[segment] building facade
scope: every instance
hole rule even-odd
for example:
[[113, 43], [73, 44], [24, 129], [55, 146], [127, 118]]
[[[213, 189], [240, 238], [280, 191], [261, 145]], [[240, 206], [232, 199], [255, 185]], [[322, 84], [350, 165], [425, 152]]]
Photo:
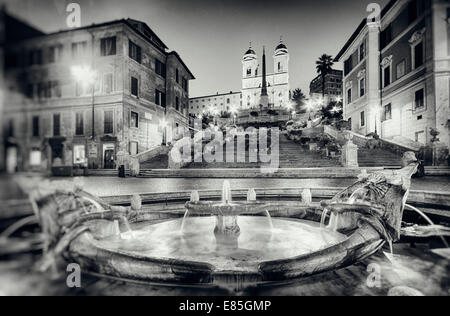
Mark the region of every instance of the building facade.
[[[268, 104], [269, 108], [282, 108], [288, 106], [290, 103], [289, 66], [289, 53], [285, 44], [281, 40], [274, 52], [273, 59], [273, 73], [266, 73]], [[242, 98], [243, 104], [242, 109], [256, 109], [260, 107], [261, 103], [261, 90], [263, 86], [263, 70], [259, 63], [257, 55], [254, 50], [250, 47], [243, 57], [242, 64]]]
[[225, 94], [219, 94], [192, 98], [189, 101], [189, 114], [190, 114], [196, 117], [205, 113], [210, 112], [220, 114], [226, 112], [231, 112], [240, 109], [242, 106], [242, 92], [230, 92]]
[[383, 9], [380, 22], [364, 20], [359, 26], [337, 56], [336, 61], [344, 62], [344, 118], [351, 121], [352, 130], [364, 135], [375, 132], [383, 138], [407, 142], [411, 141], [424, 145], [430, 145], [434, 139], [429, 131], [436, 130], [440, 133], [439, 138], [444, 145], [449, 147], [449, 135], [450, 103], [449, 99], [450, 81], [450, 2], [443, 0], [393, 0]]
[[47, 170], [54, 166], [88, 166], [95, 169], [99, 168], [112, 169], [117, 167], [117, 153], [126, 153], [134, 155], [172, 141], [175, 136], [172, 129], [178, 126], [188, 126], [189, 81], [195, 78], [176, 52], [168, 52], [166, 46], [144, 22], [128, 19], [115, 21], [48, 34], [44, 34], [8, 43], [5, 55], [5, 91], [7, 100], [3, 117], [4, 132], [7, 136], [6, 157], [9, 170]]
[[337, 70], [333, 69], [325, 76], [325, 87], [324, 92], [322, 86], [323, 86], [322, 77], [323, 76], [319, 75], [311, 81], [310, 86], [310, 98], [313, 99], [323, 98], [327, 100], [324, 101], [329, 101], [338, 99], [342, 99], [342, 89], [343, 73], [341, 70]]
[[268, 108], [284, 108], [290, 104], [289, 65], [289, 53], [285, 44], [281, 40], [274, 52], [273, 59], [273, 63], [274, 71], [264, 76], [262, 67], [266, 64], [261, 65], [255, 52], [251, 47], [245, 52], [242, 62], [242, 90], [239, 92], [232, 92], [224, 94], [220, 94], [196, 97], [189, 100], [189, 111], [192, 116], [197, 116], [207, 113], [212, 113], [219, 114], [225, 112], [247, 112], [253, 109], [259, 109], [261, 106], [261, 94], [265, 80], [268, 103]]

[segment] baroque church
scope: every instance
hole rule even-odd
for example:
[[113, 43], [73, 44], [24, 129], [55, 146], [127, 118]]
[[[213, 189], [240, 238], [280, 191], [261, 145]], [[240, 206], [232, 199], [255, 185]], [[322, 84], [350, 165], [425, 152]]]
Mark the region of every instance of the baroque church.
[[289, 70], [289, 53], [286, 45], [281, 40], [276, 48], [273, 57], [273, 73], [267, 74], [266, 56], [265, 49], [263, 49], [262, 66], [259, 63], [258, 57], [255, 51], [250, 47], [243, 57], [242, 63], [243, 67], [242, 78], [242, 109], [267, 108], [282, 108], [288, 105], [290, 101]]
[[273, 56], [273, 73], [267, 73], [266, 50], [264, 47], [261, 62], [251, 45], [244, 55], [242, 61], [242, 90], [239, 92], [220, 93], [191, 98], [189, 102], [189, 112], [191, 116], [200, 116], [212, 110], [217, 113], [228, 112], [232, 109], [240, 110], [244, 112], [251, 109], [273, 109], [286, 108], [290, 103], [289, 66], [289, 53], [287, 47], [281, 38], [279, 43], [276, 47]]

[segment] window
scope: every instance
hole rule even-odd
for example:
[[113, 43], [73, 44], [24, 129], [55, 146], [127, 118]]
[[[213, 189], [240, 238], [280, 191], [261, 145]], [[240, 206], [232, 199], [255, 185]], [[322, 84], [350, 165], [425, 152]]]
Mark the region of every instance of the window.
[[61, 134], [61, 118], [60, 114], [54, 114], [53, 117], [53, 136], [60, 136]]
[[48, 83], [49, 87], [48, 86], [49, 93], [49, 97], [55, 97], [60, 98], [61, 96], [61, 89], [60, 85], [58, 81], [52, 81]]
[[251, 68], [248, 68], [247, 71], [247, 77], [250, 77], [251, 75]]
[[361, 78], [359, 81], [360, 95], [360, 97], [363, 97], [365, 94], [365, 78]]
[[360, 45], [359, 52], [359, 61], [361, 62], [365, 57], [366, 53], [365, 46], [365, 42], [364, 42]]
[[39, 116], [33, 116], [32, 121], [32, 136], [35, 137], [39, 137], [40, 132], [39, 121]]
[[46, 96], [47, 85], [46, 84], [41, 82], [42, 83], [38, 83], [38, 98], [41, 99], [45, 98]]
[[415, 92], [415, 100], [414, 105], [415, 103], [415, 109], [420, 109], [424, 107], [425, 106], [424, 93], [424, 89], [420, 89]]
[[349, 118], [348, 121], [348, 125], [351, 131], [352, 129], [352, 118]]
[[396, 78], [398, 79], [404, 76], [406, 72], [406, 62], [407, 61], [403, 60], [397, 64], [396, 69]]
[[386, 87], [390, 85], [391, 81], [391, 66], [389, 65], [383, 69], [383, 79], [384, 84], [383, 87]]
[[350, 104], [352, 101], [352, 90], [350, 87], [347, 91], [347, 104]]
[[415, 133], [415, 141], [420, 143], [425, 144], [426, 140], [425, 137], [425, 133], [424, 131], [420, 131]]
[[75, 126], [75, 135], [80, 136], [84, 135], [84, 117], [83, 112], [78, 112], [76, 113]]
[[38, 49], [37, 50], [33, 50], [29, 52], [29, 66], [37, 65], [41, 65], [42, 63], [42, 50]]
[[130, 40], [129, 43], [129, 57], [139, 63], [141, 63], [142, 62], [141, 47], [137, 45]]
[[75, 59], [79, 59], [85, 56], [86, 55], [87, 43], [86, 41], [82, 41], [84, 42], [80, 42], [72, 43], [72, 58]]
[[156, 73], [164, 78], [166, 78], [166, 65], [161, 62], [157, 59], [155, 59], [155, 71]]
[[74, 164], [82, 164], [86, 162], [85, 153], [85, 145], [74, 145], [74, 150], [73, 148], [74, 156]]
[[278, 62], [278, 72], [282, 72], [282, 69], [281, 62]]
[[360, 113], [360, 126], [363, 127], [365, 126], [365, 113], [364, 111]]
[[187, 93], [188, 91], [188, 81], [187, 79], [183, 77], [182, 80], [182, 87]]
[[351, 72], [353, 68], [353, 64], [352, 57], [349, 58], [349, 59], [344, 62], [344, 69], [345, 75], [347, 75]]
[[177, 95], [175, 99], [176, 103], [175, 101], [176, 105], [175, 103], [176, 107], [176, 110], [179, 111], [179, 98]]
[[179, 72], [177, 68], [176, 70], [176, 83], [180, 84], [179, 83]]
[[62, 49], [62, 45], [58, 45], [50, 47], [49, 46], [49, 50], [48, 61], [50, 63], [54, 63], [60, 61], [61, 57]]
[[392, 118], [392, 113], [391, 104], [388, 104], [384, 106], [384, 110], [383, 121], [391, 120]]
[[227, 98], [227, 104], [230, 104], [230, 98]]
[[135, 128], [139, 128], [139, 114], [135, 112], [132, 111], [131, 113], [130, 120], [130, 127]]
[[111, 111], [107, 110], [109, 111], [104, 111], [104, 134], [112, 134], [113, 132], [113, 111]]
[[158, 106], [159, 105], [163, 107], [166, 107], [166, 97], [165, 93], [162, 92], [156, 89], [155, 92], [155, 102]]
[[139, 88], [139, 83], [137, 78], [133, 77], [131, 77], [131, 93], [132, 95], [137, 97], [139, 96], [138, 92]]
[[105, 74], [104, 76], [103, 85], [103, 89], [104, 93], [108, 94], [112, 92], [113, 90], [113, 74]]
[[423, 41], [421, 41], [421, 42], [414, 46], [413, 51], [414, 49], [414, 69], [415, 69], [423, 65], [424, 63], [424, 48]]
[[116, 55], [116, 37], [107, 37], [109, 38], [105, 38], [101, 39], [101, 56], [107, 56]]

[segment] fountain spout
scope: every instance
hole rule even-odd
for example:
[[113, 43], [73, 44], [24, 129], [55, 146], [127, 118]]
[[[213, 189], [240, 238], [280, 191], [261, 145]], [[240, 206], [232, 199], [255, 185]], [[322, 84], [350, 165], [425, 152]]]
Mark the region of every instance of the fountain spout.
[[255, 190], [252, 188], [251, 190], [250, 188], [247, 194], [247, 200], [248, 202], [255, 201], [256, 201], [257, 198]]
[[227, 180], [225, 180], [223, 184], [222, 193], [222, 204], [227, 205], [227, 204], [231, 204], [232, 200], [231, 187], [230, 182]]

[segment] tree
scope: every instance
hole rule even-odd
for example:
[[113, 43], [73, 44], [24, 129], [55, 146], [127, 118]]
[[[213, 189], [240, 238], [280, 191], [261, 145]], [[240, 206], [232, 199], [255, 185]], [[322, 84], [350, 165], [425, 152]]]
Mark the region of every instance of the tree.
[[295, 109], [298, 114], [301, 114], [306, 113], [306, 109], [304, 106], [304, 102], [306, 98], [306, 97], [302, 91], [302, 90], [298, 88], [294, 90], [292, 94], [292, 100], [295, 104]]
[[323, 54], [316, 62], [316, 67], [317, 73], [321, 75], [322, 81], [322, 95], [324, 98], [325, 94], [325, 79], [327, 74], [330, 73], [334, 64], [333, 59], [331, 55]]

